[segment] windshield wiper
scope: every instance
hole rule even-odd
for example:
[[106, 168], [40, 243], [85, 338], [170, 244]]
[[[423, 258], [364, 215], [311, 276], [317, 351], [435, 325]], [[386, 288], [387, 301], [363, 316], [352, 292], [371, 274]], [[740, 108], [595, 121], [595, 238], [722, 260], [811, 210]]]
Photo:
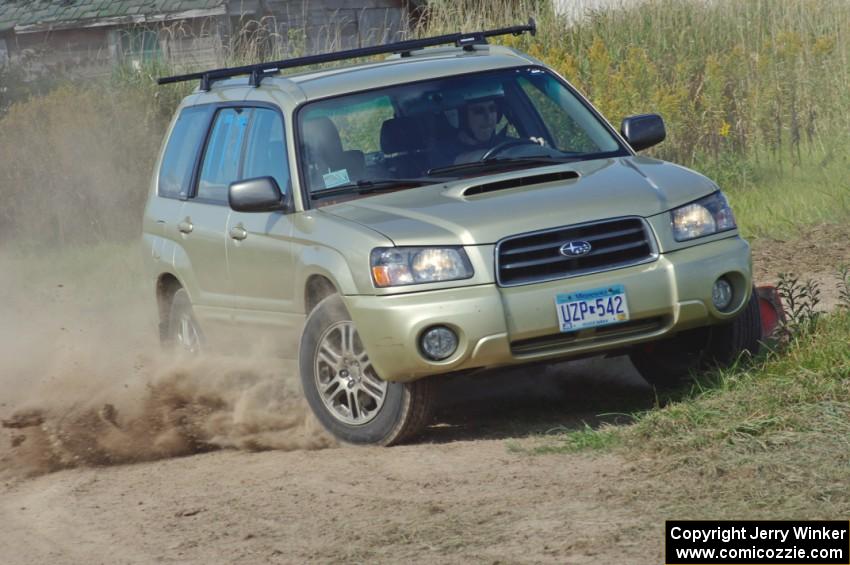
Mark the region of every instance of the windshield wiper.
[[365, 194], [389, 190], [394, 190], [402, 188], [411, 188], [425, 185], [436, 184], [443, 181], [418, 178], [389, 178], [385, 179], [378, 179], [360, 180], [356, 182], [314, 192], [311, 193], [311, 199], [315, 200], [338, 195], [351, 193], [360, 194]]
[[514, 165], [549, 165], [576, 161], [586, 159], [585, 155], [565, 157], [559, 157], [542, 155], [540, 156], [532, 156], [508, 158], [501, 158], [489, 159], [457, 164], [434, 168], [427, 171], [427, 176], [432, 176], [466, 170], [473, 169], [484, 169], [492, 167], [499, 168]]

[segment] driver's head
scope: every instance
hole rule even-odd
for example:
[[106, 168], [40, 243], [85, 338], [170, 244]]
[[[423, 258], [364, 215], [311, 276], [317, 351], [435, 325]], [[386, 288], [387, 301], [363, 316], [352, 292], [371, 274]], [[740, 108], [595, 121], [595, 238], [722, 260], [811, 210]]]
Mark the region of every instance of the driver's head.
[[496, 126], [501, 117], [501, 110], [498, 100], [494, 98], [485, 99], [467, 102], [463, 111], [465, 120], [465, 125], [468, 132], [475, 141], [483, 143], [491, 140], [495, 132]]

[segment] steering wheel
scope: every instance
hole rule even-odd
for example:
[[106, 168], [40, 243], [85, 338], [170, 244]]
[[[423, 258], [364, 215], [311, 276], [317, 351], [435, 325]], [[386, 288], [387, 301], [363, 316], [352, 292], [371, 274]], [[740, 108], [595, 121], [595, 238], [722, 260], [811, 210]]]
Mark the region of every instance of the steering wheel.
[[536, 141], [529, 139], [510, 139], [505, 141], [504, 141], [497, 144], [485, 152], [480, 159], [480, 161], [488, 161], [506, 149], [511, 147], [523, 145], [539, 145]]

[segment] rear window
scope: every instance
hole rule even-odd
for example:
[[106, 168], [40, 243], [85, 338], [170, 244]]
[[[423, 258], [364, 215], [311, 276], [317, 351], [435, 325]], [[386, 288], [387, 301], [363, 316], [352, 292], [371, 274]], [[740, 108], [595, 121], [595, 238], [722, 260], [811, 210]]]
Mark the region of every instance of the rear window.
[[192, 173], [206, 130], [209, 118], [209, 107], [193, 107], [184, 109], [180, 114], [173, 129], [164, 154], [160, 170], [158, 185], [158, 195], [168, 197], [186, 197], [189, 192]]

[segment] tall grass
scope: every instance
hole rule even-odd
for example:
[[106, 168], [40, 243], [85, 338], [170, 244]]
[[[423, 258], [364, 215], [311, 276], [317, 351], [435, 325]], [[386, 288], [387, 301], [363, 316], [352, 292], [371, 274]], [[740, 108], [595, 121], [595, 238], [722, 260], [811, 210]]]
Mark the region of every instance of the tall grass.
[[[507, 36], [496, 40], [524, 51], [550, 65], [583, 91], [616, 126], [625, 115], [660, 112], [668, 125], [668, 139], [649, 153], [704, 171], [730, 192], [742, 225], [749, 234], [774, 233], [797, 223], [848, 218], [845, 174], [850, 161], [850, 3], [842, 0], [733, 1], [647, 0], [604, 9], [588, 9], [578, 21], [555, 13], [550, 2], [529, 0], [431, 0], [410, 33], [419, 36], [513, 25], [534, 16], [538, 23], [538, 35]], [[140, 69], [118, 68], [110, 78], [98, 82], [68, 83], [48, 93], [21, 99], [0, 117], [0, 185], [5, 201], [0, 213], [0, 238], [55, 244], [135, 238], [151, 168], [166, 125], [179, 100], [195, 87], [191, 82], [161, 87], [154, 84], [157, 77], [195, 70], [168, 60], [149, 63]], [[261, 22], [246, 22], [245, 29], [221, 49], [221, 65], [236, 65], [303, 54], [306, 43], [297, 33], [277, 34]], [[6, 97], [22, 88], [15, 74], [6, 69], [0, 76]]]
[[615, 125], [626, 115], [651, 111], [661, 113], [668, 125], [668, 140], [654, 152], [657, 156], [691, 165], [709, 163], [729, 168], [729, 178], [747, 176], [741, 161], [768, 162], [780, 168], [801, 165], [807, 155], [819, 154], [823, 159], [847, 159], [850, 120], [850, 4], [843, 0], [807, 0], [759, 1], [711, 0], [707, 1], [653, 0], [626, 2], [614, 9], [594, 10], [589, 7], [584, 18], [574, 23], [554, 13], [548, 3], [468, 0], [457, 2], [432, 2], [422, 31], [428, 34], [461, 28], [472, 29], [518, 22], [534, 14], [540, 27], [536, 36], [508, 37], [501, 42], [519, 48], [549, 64], [585, 93]]
[[[541, 439], [529, 449], [533, 453], [571, 453], [576, 451], [613, 449], [636, 462], [639, 472], [630, 478], [643, 492], [636, 496], [650, 496], [660, 514], [690, 519], [786, 519], [846, 515], [850, 508], [850, 491], [846, 487], [850, 472], [850, 350], [846, 345], [850, 337], [850, 316], [845, 310], [815, 319], [805, 331], [793, 336], [780, 355], [773, 354], [749, 366], [742, 365], [717, 372], [702, 379], [689, 394], [662, 408], [636, 414], [634, 425], [581, 430]], [[650, 492], [642, 478], [649, 479]]]
[[57, 88], [48, 94], [11, 107], [0, 123], [0, 188], [4, 205], [0, 209], [0, 242], [14, 241], [15, 247], [62, 246], [127, 240], [140, 234], [142, 212], [155, 156], [161, 140], [167, 112], [141, 90], [124, 87], [105, 89], [97, 85], [68, 85]]

